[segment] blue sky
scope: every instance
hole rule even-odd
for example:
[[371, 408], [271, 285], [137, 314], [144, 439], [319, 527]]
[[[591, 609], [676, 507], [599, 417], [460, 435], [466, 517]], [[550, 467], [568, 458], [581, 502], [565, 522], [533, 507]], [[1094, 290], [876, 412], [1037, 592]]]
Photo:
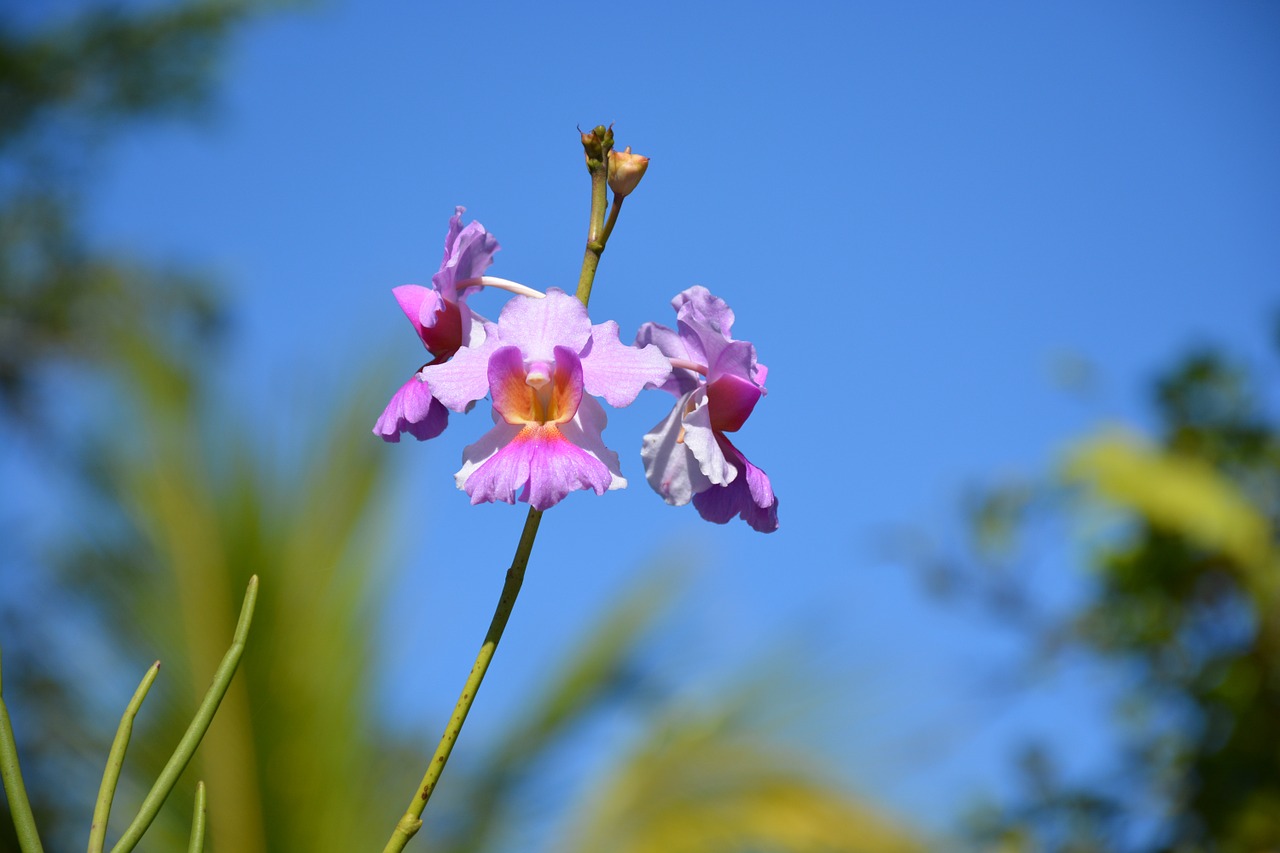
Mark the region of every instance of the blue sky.
[[[575, 494], [545, 517], [523, 597], [471, 725], [481, 738], [585, 621], [655, 555], [676, 550], [705, 565], [688, 634], [690, 674], [723, 672], [780, 641], [815, 650], [841, 700], [825, 709], [825, 745], [851, 780], [930, 826], [942, 826], [976, 795], [1007, 786], [1007, 750], [1031, 734], [1052, 736], [1080, 772], [1106, 763], [1105, 672], [1079, 665], [1011, 706], [982, 699], [982, 678], [1019, 656], [1010, 634], [930, 601], [911, 572], [877, 551], [877, 536], [895, 524], [950, 525], [966, 482], [1047, 468], [1068, 441], [1106, 420], [1144, 421], [1143, 382], [1192, 341], [1220, 341], [1260, 363], [1280, 268], [1280, 8], [1262, 3], [655, 3], [611, 9], [515, 3], [418, 4], [365, 0], [266, 17], [233, 43], [217, 108], [207, 122], [137, 131], [104, 154], [89, 223], [96, 240], [150, 257], [193, 263], [220, 276], [240, 314], [236, 349], [218, 370], [229, 404], [271, 420], [283, 445], [302, 433], [325, 401], [353, 383], [387, 396], [421, 363], [420, 348], [389, 290], [431, 278], [452, 206], [463, 203], [503, 244], [492, 274], [572, 290], [582, 255], [589, 189], [574, 126], [614, 122], [619, 142], [653, 158], [648, 177], [627, 204], [602, 264], [591, 308], [594, 320], [617, 319], [627, 337], [645, 320], [671, 323], [670, 297], [696, 283], [727, 299], [770, 371], [768, 391], [737, 444], [774, 478], [782, 530], [763, 537], [740, 523], [718, 528], [662, 503], [643, 483], [639, 437], [663, 416], [668, 398], [654, 393], [612, 416], [605, 438], [621, 454], [630, 489], [601, 498]], [[403, 585], [384, 617], [385, 638], [404, 649], [385, 657], [387, 715], [398, 724], [438, 727], [479, 643], [525, 510], [471, 506], [451, 482], [462, 449], [488, 426], [481, 410], [430, 443], [388, 446], [402, 472], [391, 504]], [[1069, 355], [1095, 364], [1102, 387], [1084, 403], [1053, 384], [1053, 365]], [[1075, 594], [1068, 543], [1051, 543], [1045, 582], [1049, 597]]]

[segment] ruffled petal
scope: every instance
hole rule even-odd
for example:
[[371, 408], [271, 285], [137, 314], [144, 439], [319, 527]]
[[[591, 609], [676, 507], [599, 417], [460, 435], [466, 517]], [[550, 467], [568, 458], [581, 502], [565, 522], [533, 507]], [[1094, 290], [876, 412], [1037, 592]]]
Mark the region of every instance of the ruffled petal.
[[[692, 360], [689, 352], [679, 334], [675, 331], [656, 323], [650, 322], [642, 325], [637, 334], [635, 344], [641, 348], [652, 343], [667, 357], [688, 360]], [[679, 397], [684, 396], [696, 389], [702, 378], [693, 371], [682, 368], [673, 368], [668, 378], [658, 388]]]
[[[518, 495], [539, 511], [549, 509], [574, 490], [590, 489], [601, 495], [611, 486], [611, 473], [604, 463], [573, 443], [554, 425], [529, 425], [523, 427], [500, 449], [472, 471], [463, 484], [473, 504], [495, 501], [514, 503]], [[466, 456], [479, 455], [485, 448], [477, 445], [492, 445], [510, 433], [512, 425], [500, 424], [479, 442], [466, 450]]]
[[602, 432], [607, 424], [607, 416], [605, 410], [595, 398], [590, 396], [583, 396], [574, 419], [560, 426], [566, 438], [604, 464], [610, 473], [611, 477], [608, 490], [626, 488], [627, 480], [621, 474], [618, 454], [606, 447], [603, 441]]
[[427, 440], [440, 434], [447, 426], [448, 410], [433, 397], [428, 385], [416, 375], [394, 393], [372, 431], [391, 444], [399, 442], [401, 433], [407, 432], [419, 440]]
[[718, 486], [696, 494], [692, 502], [704, 519], [720, 524], [726, 523], [736, 516], [741, 518], [757, 531], [767, 533], [778, 530], [778, 499], [774, 494], [768, 477], [764, 471], [751, 464], [740, 451], [721, 436], [724, 451], [742, 470], [742, 475], [726, 486]]
[[518, 296], [508, 301], [501, 311], [498, 326], [504, 343], [519, 346], [526, 360], [553, 362], [555, 346], [565, 346], [580, 354], [591, 338], [591, 326], [586, 309], [578, 299], [552, 287], [542, 299]]
[[652, 488], [668, 503], [674, 505], [686, 505], [696, 493], [710, 488], [713, 484], [701, 471], [696, 459], [682, 440], [684, 414], [691, 394], [681, 398], [664, 420], [655, 426], [642, 440], [641, 458], [644, 462], [646, 479]]
[[640, 348], [621, 344], [618, 334], [618, 325], [611, 320], [591, 327], [590, 341], [582, 357], [585, 387], [588, 394], [603, 397], [610, 405], [620, 408], [629, 405], [647, 385], [658, 386], [665, 382], [671, 372], [670, 361], [657, 346], [651, 345]]
[[472, 222], [463, 227], [461, 223], [461, 217], [466, 208], [459, 206], [450, 220], [441, 267], [432, 279], [433, 284], [445, 299], [452, 302], [460, 301], [465, 294], [458, 294], [456, 286], [457, 282], [480, 276], [491, 266], [494, 255], [500, 248], [496, 238], [489, 234], [479, 222]]
[[479, 346], [461, 348], [446, 362], [425, 366], [422, 371], [423, 378], [430, 386], [435, 397], [448, 408], [460, 412], [465, 410], [469, 405], [485, 396], [489, 390], [488, 364], [491, 354], [502, 346], [501, 337], [491, 332]]
[[678, 331], [686, 347], [697, 361], [710, 366], [717, 360], [723, 347], [732, 339], [730, 334], [734, 318], [733, 312], [723, 300], [711, 294], [704, 286], [694, 286], [678, 294], [671, 302], [677, 313]]
[[695, 285], [678, 294], [671, 303], [678, 315], [683, 311], [701, 318], [700, 325], [727, 340], [731, 340], [731, 332], [735, 317], [734, 312], [723, 299], [715, 296], [704, 286]]
[[509, 443], [525, 426], [521, 424], [514, 425], [506, 423], [495, 409], [490, 411], [495, 425], [476, 442], [465, 447], [463, 453], [463, 465], [455, 475], [455, 482], [458, 489], [465, 490], [465, 483], [472, 473]]

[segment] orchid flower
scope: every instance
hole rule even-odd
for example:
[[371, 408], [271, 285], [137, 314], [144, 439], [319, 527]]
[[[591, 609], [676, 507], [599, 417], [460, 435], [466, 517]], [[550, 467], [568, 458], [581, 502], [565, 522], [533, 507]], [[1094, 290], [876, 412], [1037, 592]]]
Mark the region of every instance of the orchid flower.
[[645, 386], [663, 383], [671, 372], [670, 361], [654, 346], [635, 347], [620, 343], [617, 323], [591, 324], [584, 304], [554, 287], [541, 300], [517, 296], [505, 305], [496, 324], [487, 326], [484, 340], [458, 350], [450, 361], [426, 366], [421, 373], [438, 401], [454, 411], [462, 411], [488, 393], [492, 397], [494, 427], [477, 442], [465, 448], [462, 467], [455, 476], [458, 487], [468, 493], [472, 503], [526, 501], [539, 510], [549, 509], [573, 490], [589, 489], [598, 494], [627, 485], [619, 470], [618, 455], [605, 446], [601, 435], [607, 419], [603, 408], [593, 395], [603, 397], [612, 407], [628, 406]]
[[[463, 227], [460, 220], [465, 209], [459, 205], [450, 221], [439, 271], [432, 278], [432, 286], [404, 285], [393, 289], [393, 294], [424, 346], [433, 358], [428, 364], [447, 362], [462, 346], [483, 342], [484, 328], [466, 305], [467, 296], [484, 286], [494, 286], [524, 294], [542, 296], [538, 292], [506, 280], [482, 275], [499, 249], [498, 241], [477, 221]], [[421, 441], [440, 435], [447, 425], [448, 411], [432, 395], [419, 370], [394, 393], [372, 431], [388, 442], [398, 442], [405, 431]]]
[[738, 515], [754, 529], [766, 533], [778, 529], [777, 501], [766, 473], [750, 463], [726, 435], [740, 429], [765, 391], [766, 366], [758, 363], [753, 345], [730, 337], [734, 314], [727, 304], [702, 286], [692, 287], [677, 295], [671, 302], [677, 313], [678, 331], [651, 322], [640, 328], [636, 345], [655, 345], [669, 358], [674, 370], [660, 387], [678, 399], [670, 414], [643, 438], [642, 451], [647, 481], [670, 505], [693, 503], [704, 519], [723, 524]]

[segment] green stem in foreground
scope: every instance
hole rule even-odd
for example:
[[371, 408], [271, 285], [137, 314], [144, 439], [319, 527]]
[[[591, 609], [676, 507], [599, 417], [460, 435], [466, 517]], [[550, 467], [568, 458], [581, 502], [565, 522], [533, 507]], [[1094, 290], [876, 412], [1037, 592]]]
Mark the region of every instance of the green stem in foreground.
[[88, 853], [102, 853], [113, 800], [136, 716], [159, 671], [161, 661], [156, 661], [146, 672], [122, 716], [116, 735], [111, 746], [98, 797], [94, 808], [88, 845]]
[[456, 705], [420, 785], [384, 849], [384, 853], [400, 852], [422, 825], [420, 816], [434, 790], [475, 698], [510, 616], [520, 589], [542, 515], [540, 511], [531, 507], [511, 566], [507, 573], [499, 601], [483, 643]]
[[206, 791], [203, 781], [198, 781], [196, 789], [194, 811], [188, 853], [202, 853], [203, 849], [207, 810], [206, 805]]
[[125, 853], [134, 849], [151, 824], [189, 762], [213, 719], [218, 707], [230, 684], [244, 650], [256, 603], [258, 588], [258, 579], [256, 575], [250, 579], [232, 642], [215, 673], [213, 681], [187, 730], [143, 802], [137, 814], [113, 849], [111, 853]]
[[0, 775], [7, 798], [12, 819], [22, 853], [44, 853], [25, 789], [19, 764], [16, 744], [9, 716], [3, 698], [3, 685], [0, 677]]

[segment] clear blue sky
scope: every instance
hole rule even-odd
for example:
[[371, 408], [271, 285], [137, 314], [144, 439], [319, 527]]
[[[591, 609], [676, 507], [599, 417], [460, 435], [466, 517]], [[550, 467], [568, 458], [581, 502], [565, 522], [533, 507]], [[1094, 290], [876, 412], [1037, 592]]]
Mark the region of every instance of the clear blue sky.
[[[648, 178], [628, 203], [601, 267], [591, 315], [618, 321], [627, 337], [646, 319], [670, 323], [669, 298], [696, 283], [727, 299], [770, 370], [769, 390], [738, 443], [774, 479], [782, 528], [772, 536], [702, 523], [691, 508], [669, 509], [642, 482], [639, 436], [663, 415], [668, 398], [651, 394], [612, 418], [606, 435], [633, 487], [601, 498], [576, 494], [546, 515], [519, 610], [472, 722], [479, 738], [586, 620], [662, 547], [706, 558], [690, 671], [719, 670], [781, 640], [819, 647], [843, 702], [827, 709], [830, 751], [853, 780], [932, 825], [941, 825], [975, 794], [1005, 785], [1006, 750], [1030, 733], [1054, 735], [1073, 768], [1100, 767], [1108, 743], [1096, 694], [1106, 675], [1080, 667], [1010, 708], [983, 705], [979, 680], [1018, 655], [1005, 634], [928, 601], [911, 572], [876, 553], [876, 536], [892, 524], [949, 524], [964, 483], [1000, 473], [1041, 471], [1068, 440], [1108, 417], [1142, 421], [1144, 380], [1193, 340], [1219, 341], [1260, 359], [1280, 271], [1280, 7], [1263, 3], [654, 3], [592, 7], [509, 2], [433, 4], [362, 0], [264, 19], [234, 44], [213, 120], [134, 133], [104, 156], [90, 224], [98, 240], [209, 268], [224, 280], [243, 319], [235, 357], [224, 369], [228, 396], [251, 413], [289, 401], [274, 423], [306, 425], [314, 404], [353, 381], [388, 396], [421, 360], [418, 344], [389, 290], [431, 277], [452, 206], [464, 203], [503, 243], [492, 273], [540, 287], [573, 287], [581, 257], [589, 191], [574, 127], [615, 121], [619, 142], [653, 158]], [[443, 718], [480, 638], [525, 510], [469, 504], [451, 485], [461, 449], [489, 425], [483, 408], [430, 443], [387, 446], [403, 473], [396, 497], [404, 589], [386, 614], [386, 635], [427, 653], [386, 658], [388, 715], [402, 724]], [[1079, 354], [1099, 367], [1103, 394], [1085, 406], [1053, 385], [1050, 367], [1063, 354]]]

